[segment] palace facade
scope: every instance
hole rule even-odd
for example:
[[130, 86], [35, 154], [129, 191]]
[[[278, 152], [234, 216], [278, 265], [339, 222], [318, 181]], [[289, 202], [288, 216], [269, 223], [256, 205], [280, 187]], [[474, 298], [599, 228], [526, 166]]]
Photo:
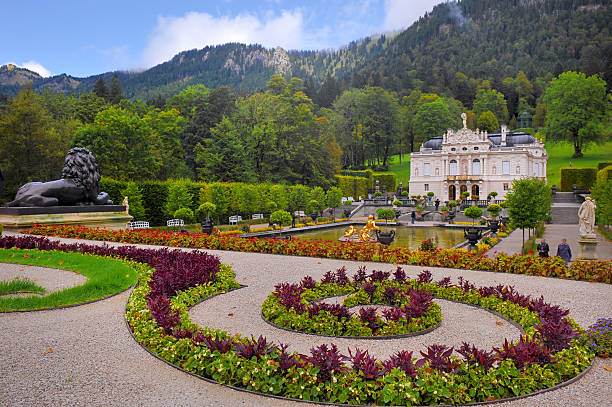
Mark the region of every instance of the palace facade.
[[420, 151], [412, 153], [410, 158], [411, 174], [409, 186], [410, 195], [425, 195], [431, 191], [441, 200], [457, 200], [465, 190], [484, 199], [493, 191], [498, 193], [497, 199], [503, 199], [514, 179], [532, 177], [546, 181], [546, 168], [548, 156], [543, 143], [525, 132], [508, 132], [506, 126], [502, 125], [500, 133], [487, 134], [478, 130], [474, 131], [467, 128], [465, 112], [463, 117], [463, 128], [456, 131], [449, 129], [446, 134], [430, 139], [422, 145]]

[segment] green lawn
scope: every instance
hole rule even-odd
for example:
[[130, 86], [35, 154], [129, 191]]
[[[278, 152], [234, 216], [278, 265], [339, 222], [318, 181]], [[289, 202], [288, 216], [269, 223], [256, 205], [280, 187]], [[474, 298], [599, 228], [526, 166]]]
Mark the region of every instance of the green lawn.
[[57, 291], [45, 296], [12, 297], [0, 296], [0, 312], [5, 312], [43, 309], [78, 304], [102, 298], [122, 291], [136, 283], [138, 277], [136, 268], [141, 266], [136, 263], [129, 263], [119, 259], [67, 252], [14, 249], [0, 249], [0, 262], [32, 265], [73, 271], [87, 277], [85, 284], [72, 287]]
[[[571, 162], [573, 168], [586, 167], [596, 167], [599, 162], [612, 161], [612, 142], [608, 142], [601, 145], [591, 147], [585, 151], [583, 151], [584, 157], [579, 159], [572, 159], [573, 149], [573, 145], [569, 143], [547, 143], [546, 147], [549, 157], [547, 167], [547, 177], [549, 185], [560, 185], [560, 169], [563, 167], [568, 167]], [[403, 182], [404, 186], [408, 186], [410, 175], [409, 155], [403, 155], [401, 167], [399, 161], [399, 154], [389, 158], [389, 171], [397, 173], [397, 182]]]

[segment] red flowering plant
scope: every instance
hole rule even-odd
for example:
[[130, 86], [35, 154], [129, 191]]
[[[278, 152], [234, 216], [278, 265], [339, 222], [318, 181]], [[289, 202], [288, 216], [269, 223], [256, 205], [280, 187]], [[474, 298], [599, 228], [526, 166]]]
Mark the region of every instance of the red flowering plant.
[[67, 225], [36, 225], [28, 232], [32, 234], [109, 241], [207, 249], [265, 253], [365, 261], [371, 261], [437, 267], [443, 267], [501, 272], [573, 279], [608, 283], [612, 283], [612, 260], [592, 261], [575, 261], [568, 269], [559, 257], [544, 258], [532, 255], [508, 255], [504, 253], [497, 253], [495, 257], [491, 258], [481, 253], [469, 252], [464, 250], [440, 249], [426, 251], [409, 249], [405, 247], [389, 247], [377, 243], [347, 242], [293, 239], [289, 240], [270, 238], [242, 238], [238, 236], [222, 236], [197, 233], [190, 234], [147, 230], [113, 230]]

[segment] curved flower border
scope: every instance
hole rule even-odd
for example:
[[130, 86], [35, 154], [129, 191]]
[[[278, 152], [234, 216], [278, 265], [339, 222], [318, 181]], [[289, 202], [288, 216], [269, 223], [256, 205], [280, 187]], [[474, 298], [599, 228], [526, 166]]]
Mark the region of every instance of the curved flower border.
[[[542, 389], [551, 389], [567, 381], [574, 380], [590, 366], [594, 356], [579, 340], [573, 340], [563, 349], [551, 355], [543, 343], [548, 339], [540, 333], [542, 326], [554, 316], [565, 315], [559, 308], [517, 293], [512, 287], [475, 287], [461, 278], [458, 285], [452, 286], [448, 277], [434, 284], [426, 271], [416, 280], [406, 280], [406, 284], [436, 293], [436, 296], [487, 308], [500, 313], [524, 327], [526, 333], [518, 343], [505, 343], [499, 351], [507, 355], [487, 369], [478, 359], [494, 355], [467, 345], [460, 350], [467, 354], [464, 361], [448, 354], [449, 347], [429, 348], [423, 359], [413, 363], [412, 352], [398, 352], [395, 366], [383, 371], [384, 364], [390, 367], [392, 360], [381, 363], [358, 349], [353, 353], [349, 350], [354, 367], [348, 368], [334, 345], [312, 348], [311, 356], [287, 353], [285, 345], [271, 345], [263, 337], [248, 339], [219, 330], [195, 325], [189, 318], [188, 311], [190, 307], [212, 295], [222, 293], [236, 286], [231, 269], [222, 265], [215, 281], [180, 292], [170, 300], [172, 310], [180, 316], [179, 329], [168, 335], [156, 322], [146, 305], [153, 271], [142, 276], [140, 285], [133, 291], [126, 308], [126, 320], [136, 340], [150, 351], [169, 363], [187, 372], [224, 385], [269, 396], [306, 401], [361, 404], [396, 404], [411, 405], [485, 402], [533, 394]], [[321, 358], [338, 361], [336, 368], [326, 371], [319, 362]], [[573, 330], [580, 328], [568, 318], [559, 318]], [[518, 367], [520, 354], [532, 359]], [[180, 332], [192, 332], [188, 338]], [[537, 363], [538, 356], [547, 362]], [[451, 367], [451, 371], [444, 371], [446, 365]], [[398, 360], [402, 355], [404, 364]]]

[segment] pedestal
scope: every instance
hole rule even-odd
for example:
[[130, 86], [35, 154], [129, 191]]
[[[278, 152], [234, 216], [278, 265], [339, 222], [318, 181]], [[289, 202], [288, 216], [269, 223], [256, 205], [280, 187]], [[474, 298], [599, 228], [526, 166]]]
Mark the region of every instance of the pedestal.
[[580, 248], [580, 252], [579, 259], [590, 260], [596, 260], [597, 258], [596, 250], [597, 246], [597, 240], [595, 235], [588, 235], [586, 236], [581, 236], [578, 241]]
[[0, 223], [4, 224], [4, 229], [18, 231], [28, 229], [35, 224], [42, 224], [46, 225], [55, 224], [79, 224], [88, 226], [105, 227], [114, 229], [125, 228], [127, 222], [132, 221], [132, 216], [125, 212], [125, 206], [119, 205], [91, 205], [89, 206], [66, 206], [44, 207], [4, 207], [0, 208]]

